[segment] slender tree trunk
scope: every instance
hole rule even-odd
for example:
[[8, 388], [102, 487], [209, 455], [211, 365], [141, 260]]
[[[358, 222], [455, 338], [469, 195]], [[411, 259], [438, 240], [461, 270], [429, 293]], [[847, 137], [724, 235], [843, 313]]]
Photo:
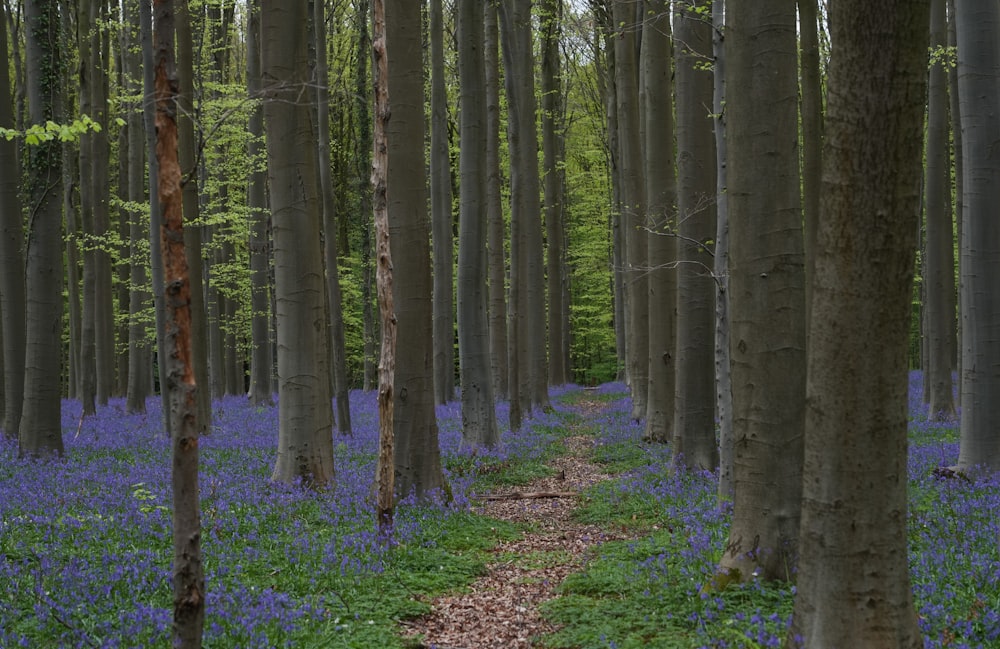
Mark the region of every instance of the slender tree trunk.
[[648, 386], [649, 330], [648, 263], [646, 226], [645, 181], [643, 174], [640, 123], [640, 114], [636, 54], [637, 26], [635, 22], [633, 3], [628, 0], [613, 0], [613, 17], [617, 31], [615, 39], [615, 68], [616, 111], [619, 136], [621, 191], [621, 222], [623, 226], [624, 251], [624, 284], [626, 355], [632, 398], [632, 419], [639, 420], [646, 416]]
[[797, 139], [797, 44], [794, 0], [758, 0], [753, 3], [735, 3], [726, 9], [727, 83], [728, 190], [732, 217], [731, 296], [732, 315], [731, 348], [735, 445], [734, 460], [735, 497], [732, 523], [720, 569], [739, 579], [789, 580], [793, 578], [800, 517], [802, 448], [805, 396], [805, 287]]
[[314, 0], [313, 28], [316, 45], [316, 74], [319, 81], [316, 92], [317, 106], [317, 128], [318, 176], [323, 218], [324, 248], [327, 277], [333, 392], [335, 400], [336, 426], [344, 436], [352, 433], [349, 401], [349, 388], [347, 380], [344, 321], [338, 262], [336, 214], [330, 168], [329, 96], [326, 43], [326, 22], [324, 16], [324, 1]]
[[[949, 101], [952, 149], [952, 158], [954, 166], [954, 209], [953, 218], [955, 225], [954, 238], [961, 243], [964, 224], [964, 210], [963, 206], [964, 180], [961, 117], [958, 84], [958, 65], [950, 65], [948, 75]], [[958, 315], [955, 325], [956, 329], [955, 347], [952, 351], [952, 368], [957, 371], [958, 405], [962, 401], [962, 363], [963, 355], [961, 301], [963, 278], [961, 255], [959, 254], [958, 291], [955, 297], [955, 305], [949, 308]], [[948, 46], [957, 49], [956, 21], [954, 0], [948, 0]]]
[[562, 155], [558, 130], [564, 120], [561, 97], [559, 42], [562, 26], [563, 0], [544, 0], [539, 7], [542, 35], [541, 87], [544, 191], [548, 311], [549, 384], [562, 385], [568, 381], [568, 359], [565, 353], [565, 340], [568, 334], [564, 327], [564, 313], [567, 308], [563, 299], [565, 271], [563, 265], [564, 250], [563, 213], [564, 213]]
[[707, 2], [700, 1], [683, 7], [675, 19], [678, 173], [678, 242], [679, 252], [677, 318], [677, 370], [673, 455], [691, 469], [714, 470], [718, 465], [719, 458], [715, 432], [714, 335], [714, 307], [715, 285], [712, 278], [711, 242], [716, 236], [716, 151], [709, 111], [713, 94], [713, 76], [700, 63], [711, 57], [712, 26], [697, 12], [707, 7]]
[[391, 91], [390, 104], [391, 119], [387, 126], [388, 151], [387, 198], [391, 240], [407, 242], [393, 251], [393, 300], [396, 312], [398, 344], [394, 378], [394, 413], [396, 490], [401, 495], [429, 496], [445, 486], [441, 463], [433, 390], [431, 257], [424, 147], [424, 78], [422, 60], [421, 4], [410, 0], [385, 0], [386, 47], [388, 52], [388, 87]]
[[177, 103], [178, 93], [177, 72], [174, 61], [174, 8], [172, 0], [154, 0], [155, 54], [158, 195], [162, 202], [160, 255], [163, 261], [165, 306], [167, 383], [164, 388], [169, 395], [172, 447], [173, 525], [174, 558], [173, 563], [173, 646], [185, 649], [199, 649], [201, 645], [205, 611], [205, 581], [200, 548], [201, 529], [198, 478], [198, 439], [199, 433], [195, 378], [192, 358], [190, 285], [183, 233], [181, 171], [178, 155]]
[[[94, 169], [95, 133], [88, 132], [81, 135], [79, 143], [79, 169], [81, 173], [79, 184], [83, 266], [82, 278], [82, 309], [79, 376], [80, 382], [80, 396], [84, 417], [96, 414], [98, 372], [97, 367], [98, 276], [98, 247], [101, 241], [96, 230], [95, 215], [95, 183], [90, 182], [90, 172]], [[79, 108], [82, 114], [94, 115], [92, 84], [97, 83], [94, 77], [96, 68], [90, 35], [94, 28], [91, 4], [97, 0], [81, 0], [77, 12], [77, 41], [80, 61], [79, 70]]]
[[671, 33], [669, 4], [662, 0], [646, 0], [643, 4], [642, 42], [639, 66], [642, 77], [640, 86], [643, 144], [643, 177], [657, 180], [645, 183], [646, 195], [642, 198], [648, 213], [643, 217], [648, 231], [642, 238], [646, 248], [648, 272], [643, 272], [649, 295], [635, 297], [647, 301], [648, 318], [646, 375], [648, 379], [644, 440], [666, 443], [672, 440], [675, 409], [677, 276], [676, 266], [678, 247], [674, 235], [679, 224], [676, 217], [677, 193], [674, 140], [673, 102], [671, 80], [674, 72], [671, 54]]
[[821, 213], [810, 334], [801, 548], [794, 613], [787, 640], [790, 647], [868, 647], [914, 649], [925, 647], [912, 597], [907, 556], [907, 440], [908, 376], [907, 355], [922, 162], [921, 141], [927, 72], [928, 0], [843, 0], [830, 4], [831, 57]]
[[326, 298], [320, 235], [320, 207], [317, 194], [316, 156], [312, 147], [313, 129], [310, 106], [298, 98], [308, 96], [307, 15], [305, 3], [288, 5], [277, 0], [261, 0], [261, 59], [265, 98], [264, 113], [267, 141], [270, 200], [273, 228], [278, 355], [279, 428], [278, 454], [272, 479], [285, 482], [300, 480], [312, 487], [322, 487], [333, 480], [332, 416]]
[[816, 240], [820, 207], [820, 189], [822, 166], [823, 124], [822, 108], [823, 103], [818, 32], [818, 13], [817, 0], [797, 0], [799, 16], [800, 50], [800, 76], [802, 148], [802, 173], [803, 222], [806, 270], [807, 327], [811, 300], [811, 292]]
[[500, 168], [500, 120], [499, 41], [496, 3], [492, 0], [485, 2], [484, 34], [485, 74], [487, 112], [485, 149], [487, 182], [486, 215], [488, 226], [489, 286], [489, 321], [491, 362], [493, 370], [494, 396], [503, 400], [508, 397], [509, 389], [506, 286], [505, 226], [502, 205], [502, 174]]
[[355, 104], [358, 139], [356, 162], [359, 201], [358, 212], [361, 216], [362, 297], [363, 341], [363, 387], [366, 392], [371, 390], [378, 384], [375, 344], [378, 326], [375, 319], [372, 292], [374, 279], [371, 236], [372, 224], [369, 216], [373, 214], [370, 183], [372, 140], [372, 122], [369, 110], [372, 94], [370, 85], [369, 62], [370, 43], [369, 34], [369, 0], [357, 0], [355, 12], [355, 29], [359, 39], [355, 73]]
[[487, 200], [486, 131], [487, 116], [485, 62], [482, 47], [484, 40], [484, 0], [460, 0], [457, 7], [461, 120], [460, 183], [460, 226], [458, 284], [458, 328], [460, 361], [462, 426], [463, 439], [477, 447], [493, 447], [500, 441], [496, 419], [490, 358], [489, 321], [487, 317], [487, 262], [486, 247], [488, 222], [485, 204]]
[[[944, 60], [932, 61], [929, 73], [928, 90], [926, 166], [924, 185], [924, 203], [926, 218], [926, 252], [924, 282], [928, 319], [929, 368], [925, 370], [924, 382], [929, 386], [930, 417], [937, 419], [948, 419], [956, 414], [953, 392], [952, 368], [955, 328], [955, 301], [954, 242], [950, 209], [951, 197], [948, 143], [947, 73]], [[933, 0], [931, 18], [931, 48], [937, 50], [946, 47], [946, 0]]]
[[[26, 193], [30, 216], [26, 230], [25, 277], [26, 281], [24, 398], [19, 433], [19, 455], [26, 456], [62, 455], [63, 450], [60, 391], [63, 285], [61, 224], [62, 193], [61, 148], [59, 141], [39, 142], [28, 149], [26, 167], [28, 171]], [[25, 57], [28, 63], [26, 77], [30, 124], [44, 124], [50, 121], [60, 122], [63, 118], [60, 70], [63, 54], [58, 5], [55, 0], [39, 0], [25, 4]]]
[[[22, 214], [18, 189], [20, 175], [16, 141], [0, 138], [0, 167], [8, 171], [0, 175], [0, 273], [0, 328], [3, 334], [3, 372], [4, 418], [0, 423], [6, 436], [15, 438], [19, 431], [24, 390], [25, 356], [25, 312], [26, 308], [23, 246], [24, 242]], [[12, 107], [9, 66], [0, 66], [0, 128], [16, 128]], [[0, 3], [0, 52], [7, 52], [6, 3]]]
[[994, 369], [1000, 365], [1000, 283], [993, 277], [996, 260], [1000, 255], [1000, 224], [994, 210], [1000, 202], [1000, 151], [992, 144], [1000, 140], [1000, 122], [995, 118], [1000, 110], [1000, 43], [996, 36], [1000, 23], [1000, 5], [955, 0], [964, 177], [963, 181], [962, 292], [963, 357], [960, 448], [958, 466], [964, 470], [982, 464], [994, 471], [1000, 469], [1000, 435], [996, 434], [995, 424], [1000, 420], [1000, 376]]
[[443, 47], [444, 30], [441, 0], [430, 0], [431, 82], [431, 136], [430, 159], [431, 215], [434, 268], [433, 273], [433, 342], [435, 403], [442, 404], [454, 399], [455, 378], [454, 359], [455, 324], [453, 258], [453, 221], [450, 161], [448, 146], [448, 116]]

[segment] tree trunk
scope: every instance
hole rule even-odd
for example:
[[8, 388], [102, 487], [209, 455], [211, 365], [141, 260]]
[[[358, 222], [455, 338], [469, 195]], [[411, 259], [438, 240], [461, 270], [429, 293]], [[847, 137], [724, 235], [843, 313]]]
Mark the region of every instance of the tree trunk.
[[460, 362], [462, 427], [463, 439], [476, 447], [493, 447], [500, 441], [496, 419], [490, 356], [489, 322], [487, 316], [487, 202], [486, 129], [487, 115], [485, 61], [481, 45], [484, 41], [484, 0], [460, 0], [457, 7], [458, 53], [461, 116], [460, 185], [460, 227], [458, 279], [458, 329]]
[[[273, 405], [273, 392], [271, 342], [271, 329], [269, 325], [269, 293], [268, 272], [270, 243], [269, 238], [269, 218], [266, 195], [266, 172], [258, 166], [265, 153], [263, 143], [263, 112], [259, 103], [255, 103], [250, 114], [248, 131], [252, 134], [248, 144], [248, 157], [255, 162], [255, 172], [249, 177], [248, 202], [251, 211], [249, 246], [251, 274], [251, 352], [249, 398], [253, 405]], [[248, 0], [247, 57], [247, 74], [248, 94], [255, 102], [259, 102], [261, 92], [260, 49], [260, 15], [259, 0]]]
[[[99, 282], [98, 263], [98, 247], [101, 241], [96, 230], [95, 215], [95, 183], [90, 182], [90, 174], [94, 168], [95, 132], [86, 132], [80, 136], [78, 166], [81, 173], [79, 183], [83, 265], [82, 280], [82, 310], [79, 377], [80, 383], [80, 396], [84, 416], [95, 415], [98, 376], [97, 357], [98, 286]], [[79, 109], [82, 114], [93, 115], [94, 111], [92, 85], [97, 82], [95, 73], [96, 67], [90, 34], [94, 30], [91, 4], [100, 0], [81, 0], [77, 12], [77, 42], [79, 53]]]
[[[948, 90], [953, 162], [954, 188], [953, 218], [955, 225], [954, 238], [961, 242], [964, 222], [963, 197], [964, 185], [963, 179], [964, 174], [958, 82], [958, 72], [957, 65], [949, 65], [948, 70]], [[952, 350], [952, 369], [957, 371], [958, 379], [958, 403], [961, 403], [962, 385], [962, 330], [959, 303], [961, 298], [962, 272], [959, 268], [958, 277], [959, 290], [954, 296], [955, 303], [948, 308], [959, 315], [955, 323], [956, 333], [954, 342], [955, 346]], [[957, 49], [956, 22], [954, 0], [947, 0], [948, 8], [948, 24], [947, 28], [948, 46]], [[961, 255], [959, 255], [959, 267], [961, 264]]]
[[433, 393], [431, 252], [429, 239], [424, 144], [424, 82], [422, 55], [420, 3], [409, 0], [387, 0], [385, 4], [386, 46], [388, 53], [388, 86], [391, 90], [390, 105], [392, 118], [387, 127], [388, 151], [387, 198], [391, 240], [407, 242], [393, 254], [393, 297], [397, 321], [398, 351], [394, 376], [394, 411], [396, 490], [398, 494], [425, 497], [444, 487]]
[[726, 549], [719, 565], [722, 571], [740, 579], [792, 580], [799, 528], [806, 361], [804, 270], [797, 142], [797, 74], [795, 0], [759, 0], [753, 3], [735, 3], [726, 10], [728, 180], [732, 250], [730, 277], [732, 317], [731, 341], [734, 430], [735, 435], [734, 468], [735, 499], [733, 517]]
[[375, 317], [372, 295], [374, 276], [371, 254], [372, 209], [370, 175], [371, 171], [372, 136], [372, 122], [369, 110], [372, 95], [370, 84], [371, 77], [368, 66], [370, 58], [369, 19], [369, 0], [357, 0], [354, 17], [358, 43], [355, 73], [355, 108], [358, 127], [358, 146], [355, 158], [358, 184], [358, 211], [361, 221], [362, 305], [363, 333], [363, 357], [362, 361], [363, 389], [368, 392], [378, 383], [375, 345], [378, 327]]
[[994, 370], [1000, 363], [1000, 283], [994, 279], [995, 261], [1000, 255], [1000, 224], [994, 210], [1000, 203], [1000, 151], [992, 144], [1000, 140], [1000, 123], [995, 119], [1000, 107], [1000, 42], [996, 37], [1000, 24], [1000, 7], [995, 3], [980, 3], [956, 0], [959, 89], [964, 176], [963, 181], [963, 226], [961, 242], [963, 353], [960, 450], [958, 464], [963, 469], [985, 464], [992, 471], [1000, 470], [1000, 435], [996, 434], [996, 422], [1000, 420], [1000, 374]]
[[549, 384], [562, 385], [568, 381], [568, 360], [565, 354], [565, 340], [568, 333], [564, 328], [565, 305], [563, 298], [565, 278], [564, 264], [563, 217], [564, 210], [561, 138], [558, 131], [564, 121], [561, 94], [559, 50], [559, 39], [562, 29], [563, 0], [546, 0], [538, 5], [542, 30], [541, 90], [544, 190], [548, 311]]
[[[61, 344], [63, 295], [62, 240], [61, 236], [62, 208], [61, 144], [54, 140], [28, 147], [26, 194], [33, 208], [26, 229], [26, 238], [30, 243], [25, 254], [26, 304], [25, 370], [23, 408], [19, 431], [19, 455], [26, 456], [62, 455], [63, 449], [61, 422]], [[55, 0], [40, 0], [25, 4], [25, 57], [27, 61], [26, 77], [30, 124], [44, 125], [49, 121], [59, 122], [63, 119], [61, 79], [58, 73], [63, 58], [58, 5]]]
[[172, 0], [154, 0], [157, 155], [158, 167], [158, 195], [162, 203], [160, 255], [163, 261], [165, 306], [167, 383], [164, 389], [169, 394], [172, 447], [173, 527], [174, 556], [173, 563], [173, 646], [185, 649], [200, 649], [205, 611], [205, 583], [200, 547], [201, 531], [198, 474], [198, 425], [195, 375], [192, 366], [190, 281], [184, 247], [181, 179], [182, 175], [178, 157], [177, 101], [178, 83], [174, 59], [174, 9]]
[[[25, 361], [25, 282], [23, 249], [24, 239], [18, 180], [20, 176], [16, 141], [0, 138], [0, 167], [8, 171], [0, 176], [0, 270], [0, 329], [3, 335], [3, 370], [4, 418], [0, 423], [6, 436], [13, 438], [18, 435], [23, 404]], [[0, 66], [0, 128], [12, 128], [16, 126], [12, 109], [9, 66]], [[6, 4], [0, 2], [0, 52], [7, 52]]]
[[273, 228], [278, 357], [279, 426], [278, 454], [272, 479], [290, 483], [298, 480], [317, 489], [333, 480], [332, 397], [330, 391], [326, 297], [320, 241], [320, 207], [317, 194], [316, 164], [310, 106], [298, 98], [309, 95], [306, 3], [287, 5], [277, 0], [261, 0], [261, 56], [270, 194]]
[[674, 434], [674, 461], [681, 460], [689, 469], [714, 470], [718, 465], [719, 458], [715, 432], [715, 390], [713, 366], [714, 346], [714, 307], [715, 285], [712, 279], [711, 241], [716, 238], [716, 153], [712, 125], [708, 115], [713, 93], [713, 75], [700, 64], [712, 55], [712, 26], [697, 12], [708, 6], [702, 1], [688, 6], [676, 16], [675, 46], [676, 66], [678, 173], [678, 223], [679, 247], [676, 362], [677, 368]]
[[818, 13], [817, 0], [797, 0], [799, 15], [800, 49], [802, 161], [803, 222], [806, 270], [807, 327], [811, 302], [811, 289], [816, 237], [820, 208], [820, 193], [823, 134], [823, 95], [818, 32]]
[[332, 182], [330, 176], [329, 79], [326, 56], [326, 22], [324, 16], [324, 1], [314, 0], [313, 28], [316, 45], [316, 74], [319, 81], [316, 88], [317, 112], [317, 140], [319, 189], [323, 216], [324, 248], [327, 277], [328, 300], [333, 392], [335, 399], [336, 426], [342, 435], [352, 435], [346, 362], [344, 321], [338, 262], [336, 214]]
[[[946, 61], [940, 58], [931, 64], [928, 85], [926, 172], [924, 183], [926, 224], [926, 252], [924, 280], [928, 318], [929, 368], [925, 369], [924, 382], [930, 386], [930, 418], [941, 420], [954, 417], [956, 413], [952, 377], [952, 353], [955, 347], [955, 274], [954, 243], [950, 205], [951, 201], [950, 170], [948, 151], [948, 110]], [[931, 18], [931, 49], [942, 50], [947, 45], [946, 24], [946, 0], [933, 0]]]
[[675, 409], [677, 280], [677, 239], [673, 236], [677, 229], [677, 192], [674, 141], [673, 101], [671, 83], [673, 71], [669, 4], [663, 0], [646, 0], [643, 4], [642, 42], [639, 66], [642, 77], [640, 85], [641, 114], [643, 121], [640, 131], [644, 136], [642, 177], [656, 181], [645, 183], [646, 194], [643, 199], [647, 212], [643, 219], [645, 236], [641, 237], [646, 249], [648, 271], [642, 272], [649, 295], [632, 297], [647, 302], [648, 319], [646, 375], [648, 379], [644, 440], [666, 443], [672, 440]]
[[487, 111], [485, 152], [487, 181], [486, 214], [488, 226], [489, 286], [489, 322], [491, 361], [493, 372], [494, 396], [500, 399], [507, 399], [509, 391], [506, 285], [505, 225], [502, 204], [502, 174], [500, 168], [500, 149], [499, 44], [497, 17], [497, 8], [493, 0], [485, 2], [484, 35], [486, 101]]
[[450, 161], [448, 146], [448, 117], [443, 48], [443, 31], [442, 0], [430, 0], [431, 88], [431, 130], [430, 163], [431, 210], [433, 253], [433, 342], [435, 403], [444, 404], [454, 399], [455, 378], [454, 362], [455, 316], [453, 294], [454, 286], [453, 263], [453, 222]]
[[830, 4], [831, 56], [821, 210], [810, 333], [801, 549], [794, 614], [787, 642], [792, 647], [869, 647], [911, 649], [925, 647], [912, 599], [907, 556], [907, 476], [908, 346], [913, 273], [920, 199], [921, 145], [927, 69], [928, 1], [886, 0], [845, 0]]
[[620, 218], [623, 228], [624, 250], [624, 295], [626, 346], [626, 359], [632, 398], [632, 418], [639, 421], [646, 415], [648, 387], [649, 330], [648, 267], [645, 191], [645, 180], [643, 176], [638, 83], [638, 69], [636, 61], [636, 26], [633, 3], [628, 0], [613, 0], [613, 18], [617, 31], [615, 38], [615, 65], [616, 111], [619, 140], [619, 172], [621, 180]]

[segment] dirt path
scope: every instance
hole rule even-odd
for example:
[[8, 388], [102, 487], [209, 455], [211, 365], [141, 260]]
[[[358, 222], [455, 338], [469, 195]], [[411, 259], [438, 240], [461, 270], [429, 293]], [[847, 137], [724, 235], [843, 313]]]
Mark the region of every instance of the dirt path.
[[[538, 636], [554, 631], [553, 627], [541, 619], [538, 609], [539, 604], [555, 596], [555, 589], [567, 575], [581, 569], [590, 549], [600, 543], [626, 537], [608, 533], [593, 525], [582, 525], [572, 520], [571, 514], [578, 504], [577, 497], [560, 497], [487, 500], [475, 508], [477, 512], [499, 519], [528, 525], [531, 530], [515, 541], [503, 542], [493, 550], [494, 558], [485, 575], [476, 580], [465, 593], [441, 597], [434, 600], [432, 613], [407, 623], [407, 636], [423, 635], [423, 646], [441, 649], [490, 649], [531, 647]], [[518, 493], [525, 494], [578, 492], [611, 477], [587, 459], [595, 439], [587, 435], [565, 438], [565, 453], [551, 462], [556, 476], [534, 481], [530, 484], [495, 492], [491, 496]]]

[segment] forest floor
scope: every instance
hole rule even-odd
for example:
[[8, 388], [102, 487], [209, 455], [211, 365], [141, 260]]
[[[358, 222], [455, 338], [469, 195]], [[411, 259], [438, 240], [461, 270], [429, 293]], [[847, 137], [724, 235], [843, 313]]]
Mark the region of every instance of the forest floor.
[[[492, 558], [485, 573], [463, 591], [433, 598], [431, 613], [405, 623], [407, 637], [420, 639], [422, 647], [441, 649], [490, 649], [531, 647], [540, 636], [556, 630], [539, 612], [539, 604], [556, 597], [556, 589], [567, 575], [581, 570], [598, 544], [632, 537], [629, 530], [610, 531], [599, 526], [575, 522], [573, 514], [585, 489], [614, 477], [590, 459], [596, 439], [581, 427], [562, 440], [563, 451], [548, 464], [553, 474], [516, 487], [502, 487], [481, 496], [474, 509], [476, 513], [515, 524], [525, 532], [519, 539], [500, 542], [491, 552]], [[574, 405], [584, 422], [609, 406], [606, 402], [583, 400]]]

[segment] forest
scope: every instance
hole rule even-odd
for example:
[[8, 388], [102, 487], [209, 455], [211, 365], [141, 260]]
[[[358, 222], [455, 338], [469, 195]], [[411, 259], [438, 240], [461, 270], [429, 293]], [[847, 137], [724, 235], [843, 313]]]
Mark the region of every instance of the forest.
[[903, 649], [1000, 646], [1000, 282], [995, 281], [1000, 234], [993, 212], [1000, 199], [1000, 4], [958, 0], [228, 0], [0, 0], [0, 223], [0, 582], [0, 647], [431, 647]]

